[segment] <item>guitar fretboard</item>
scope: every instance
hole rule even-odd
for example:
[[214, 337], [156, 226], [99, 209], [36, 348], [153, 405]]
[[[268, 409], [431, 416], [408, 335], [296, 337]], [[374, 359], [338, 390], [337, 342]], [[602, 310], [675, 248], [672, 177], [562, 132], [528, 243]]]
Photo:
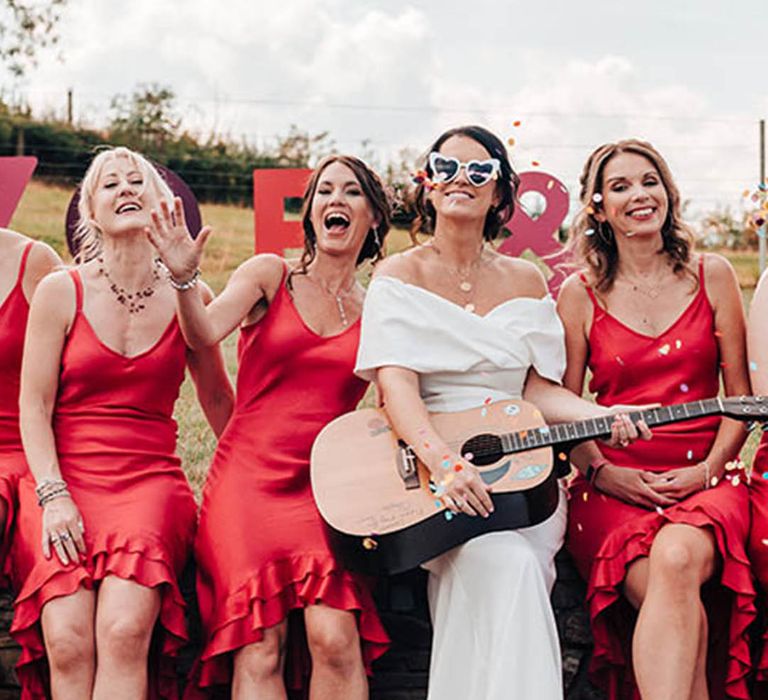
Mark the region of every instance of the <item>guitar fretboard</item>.
[[[548, 447], [560, 444], [575, 443], [610, 435], [613, 416], [609, 415], [576, 422], [556, 424], [500, 435], [503, 452], [509, 454], [520, 452], [540, 447]], [[686, 403], [628, 412], [633, 424], [643, 420], [651, 427], [723, 413], [723, 405], [719, 397]]]

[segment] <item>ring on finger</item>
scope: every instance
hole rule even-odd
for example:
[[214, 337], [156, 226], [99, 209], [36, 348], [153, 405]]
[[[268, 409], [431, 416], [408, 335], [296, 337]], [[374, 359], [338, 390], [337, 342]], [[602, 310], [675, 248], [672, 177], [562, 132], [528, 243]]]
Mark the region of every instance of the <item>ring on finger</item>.
[[68, 531], [63, 533], [62, 533], [57, 537], [62, 541], [66, 541], [72, 538]]
[[49, 539], [51, 543], [56, 544], [59, 540], [59, 536], [54, 533], [49, 534]]

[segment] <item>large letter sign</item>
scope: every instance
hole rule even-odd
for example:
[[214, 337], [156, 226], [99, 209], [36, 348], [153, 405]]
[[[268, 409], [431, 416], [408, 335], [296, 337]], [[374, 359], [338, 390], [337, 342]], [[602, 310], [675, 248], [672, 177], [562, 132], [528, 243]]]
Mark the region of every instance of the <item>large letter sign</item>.
[[286, 198], [301, 197], [312, 172], [308, 169], [256, 169], [253, 174], [254, 192], [255, 253], [273, 253], [283, 256], [286, 249], [303, 247], [303, 232], [300, 221], [285, 221], [284, 202]]
[[546, 208], [535, 220], [520, 205], [516, 206], [514, 214], [506, 226], [513, 234], [503, 242], [499, 249], [501, 253], [516, 257], [529, 250], [539, 258], [552, 272], [547, 281], [550, 292], [555, 296], [567, 273], [559, 265], [565, 262], [566, 257], [557, 236], [557, 232], [568, 211], [569, 205], [568, 191], [558, 179], [546, 173], [529, 171], [520, 174], [520, 187], [517, 194], [518, 198], [530, 191], [538, 192], [546, 199]]
[[10, 222], [26, 187], [32, 176], [37, 164], [37, 158], [32, 156], [20, 156], [16, 157], [0, 157], [0, 227], [7, 227]]

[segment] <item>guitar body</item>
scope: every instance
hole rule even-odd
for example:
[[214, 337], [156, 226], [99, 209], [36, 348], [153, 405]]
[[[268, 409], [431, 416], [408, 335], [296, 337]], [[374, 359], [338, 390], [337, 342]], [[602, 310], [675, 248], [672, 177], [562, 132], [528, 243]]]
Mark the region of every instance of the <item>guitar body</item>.
[[[382, 409], [365, 409], [342, 416], [325, 427], [314, 443], [311, 460], [312, 487], [319, 510], [329, 527], [334, 548], [347, 567], [368, 573], [395, 573], [412, 568], [474, 537], [487, 532], [532, 526], [548, 518], [556, 509], [559, 495], [553, 463], [565, 455], [554, 455], [551, 446], [503, 456], [492, 462], [482, 456], [484, 446], [490, 437], [514, 431], [548, 431], [541, 414], [534, 406], [522, 401], [503, 401], [467, 411], [431, 414], [432, 424], [451, 449], [464, 456], [478, 468], [483, 479], [493, 487], [494, 512], [488, 519], [460, 514], [452, 517], [430, 486], [430, 473], [395, 433]], [[445, 463], [446, 475], [454, 471], [454, 462]]]

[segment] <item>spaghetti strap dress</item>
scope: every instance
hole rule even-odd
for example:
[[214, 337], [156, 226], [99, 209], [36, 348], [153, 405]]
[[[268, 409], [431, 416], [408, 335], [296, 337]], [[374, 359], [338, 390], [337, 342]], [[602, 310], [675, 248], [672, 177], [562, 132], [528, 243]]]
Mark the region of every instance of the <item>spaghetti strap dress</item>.
[[[749, 487], [750, 494], [751, 528], [749, 542], [749, 552], [754, 574], [760, 589], [764, 606], [768, 592], [768, 432], [764, 432], [754, 458], [752, 466], [752, 476]], [[761, 649], [757, 662], [757, 682], [753, 697], [762, 700], [768, 699], [768, 628], [762, 630]]]
[[289, 618], [286, 686], [300, 693], [306, 691], [311, 662], [303, 630], [303, 616], [290, 614], [317, 603], [356, 613], [364, 661], [369, 673], [372, 661], [385, 652], [389, 640], [376, 612], [368, 580], [343, 568], [331, 550], [328, 534], [311, 492], [309, 465], [311, 447], [320, 429], [339, 415], [354, 410], [368, 386], [353, 374], [359, 336], [359, 320], [335, 336], [320, 336], [304, 323], [287, 289], [285, 268], [282, 282], [263, 319], [241, 329], [238, 348], [239, 363], [235, 409], [220, 440], [205, 483], [195, 554], [198, 567], [197, 592], [204, 632], [204, 648], [184, 697], [229, 697], [235, 651], [263, 639], [264, 630]]
[[[563, 700], [559, 639], [549, 596], [556, 577], [554, 558], [563, 543], [566, 521], [566, 499], [562, 489], [556, 511], [538, 526], [483, 534], [422, 564], [428, 572], [428, 595], [433, 631], [428, 700]], [[370, 285], [363, 312], [363, 329], [356, 370], [365, 379], [375, 379], [377, 367], [398, 366], [418, 373], [420, 396], [430, 412], [455, 412], [483, 406], [487, 402], [521, 398], [526, 378], [532, 368], [551, 382], [560, 383], [565, 366], [564, 331], [551, 298], [510, 298], [481, 317], [426, 289], [391, 277], [379, 276]]]
[[[27, 470], [19, 429], [19, 400], [20, 376], [24, 339], [29, 310], [29, 305], [24, 294], [22, 284], [29, 254], [35, 242], [29, 242], [22, 251], [16, 282], [0, 306], [0, 393], [0, 497], [5, 503], [7, 514], [0, 544], [0, 585], [5, 586], [10, 583], [12, 568], [8, 555], [17, 509], [18, 482]], [[14, 587], [19, 582], [13, 580]]]
[[22, 688], [22, 700], [42, 700], [49, 697], [49, 679], [40, 619], [42, 607], [54, 598], [74, 593], [81, 587], [94, 590], [106, 576], [116, 576], [161, 591], [161, 607], [150, 650], [150, 700], [177, 698], [174, 656], [186, 640], [185, 607], [177, 582], [192, 547], [196, 516], [195, 500], [175, 453], [177, 426], [171, 414], [185, 373], [186, 346], [175, 316], [155, 344], [136, 356], [123, 356], [100, 341], [83, 311], [83, 286], [78, 270], [69, 271], [76, 290], [76, 314], [62, 351], [58, 393], [52, 421], [61, 471], [84, 521], [87, 552], [84, 561], [63, 566], [55, 556], [45, 560], [41, 546], [41, 510], [37, 504], [34, 479], [29, 472], [20, 482], [19, 522], [12, 556], [23, 584], [16, 601], [11, 633], [23, 648], [17, 669]]
[[[746, 548], [749, 525], [749, 504], [745, 474], [734, 469], [713, 488], [698, 492], [665, 509], [650, 510], [621, 501], [595, 489], [579, 474], [571, 484], [567, 546], [588, 586], [587, 598], [595, 646], [590, 670], [593, 680], [607, 691], [610, 699], [639, 698], [631, 666], [631, 642], [636, 613], [621, 593], [630, 564], [647, 556], [657, 532], [667, 523], [679, 523], [707, 529], [715, 539], [718, 561], [716, 576], [701, 589], [709, 623], [708, 678], [711, 699], [748, 698], [747, 677], [751, 667], [747, 630], [755, 615], [754, 590]], [[595, 312], [590, 332], [588, 366], [592, 376], [589, 387], [600, 405], [661, 403], [667, 405], [714, 397], [719, 393], [720, 356], [715, 332], [714, 313], [706, 294], [701, 256], [699, 266], [698, 291], [674, 323], [655, 338], [629, 328], [603, 308], [582, 276]], [[637, 441], [622, 450], [599, 443], [599, 449], [612, 464], [656, 472], [697, 464], [708, 456], [720, 423], [720, 417], [706, 417], [654, 428], [652, 441]]]

